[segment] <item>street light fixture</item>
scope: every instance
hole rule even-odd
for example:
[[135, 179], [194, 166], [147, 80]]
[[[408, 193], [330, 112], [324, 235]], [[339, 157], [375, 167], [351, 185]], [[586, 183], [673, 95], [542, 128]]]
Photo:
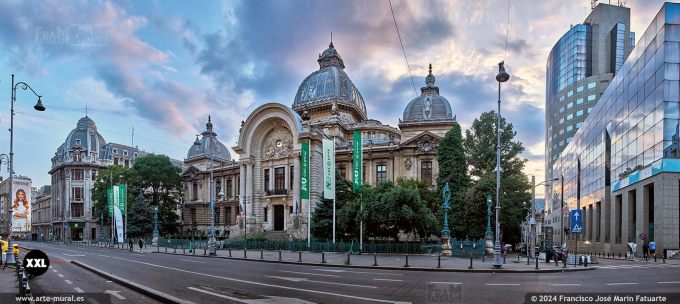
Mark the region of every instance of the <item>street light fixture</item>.
[[[214, 256], [216, 255], [216, 249], [215, 226], [215, 213], [214, 211], [215, 207], [214, 178], [213, 169], [214, 157], [211, 150], [208, 154], [210, 162], [210, 237], [208, 243], [208, 247], [209, 255]], [[194, 145], [198, 146], [203, 144], [199, 140], [197, 135], [195, 140]], [[224, 195], [220, 190], [220, 194], [218, 194], [220, 197]]]
[[498, 84], [498, 101], [497, 124], [497, 150], [496, 181], [496, 212], [495, 216], [496, 220], [494, 250], [494, 257], [493, 266], [498, 269], [502, 267], [500, 253], [500, 241], [499, 237], [500, 231], [500, 219], [499, 215], [501, 207], [500, 206], [500, 188], [501, 164], [500, 155], [501, 151], [500, 140], [500, 126], [501, 118], [500, 114], [501, 104], [501, 83], [509, 80], [510, 76], [505, 70], [504, 65], [504, 61], [502, 61], [498, 64], [499, 68], [499, 72], [496, 77]]
[[[41, 100], [41, 95], [37, 94], [26, 82], [17, 82], [15, 85], [14, 74], [12, 74], [11, 99], [10, 124], [10, 142], [9, 165], [9, 184], [8, 207], [8, 227], [7, 234], [8, 248], [12, 248], [11, 238], [12, 226], [12, 215], [13, 211], [12, 206], [9, 202], [11, 198], [13, 190], [13, 177], [14, 173], [13, 164], [13, 134], [14, 130], [13, 128], [14, 106], [16, 99], [16, 91], [18, 87], [24, 90], [30, 90], [34, 95], [38, 97], [37, 103], [34, 105], [34, 109], [38, 111], [45, 111], [45, 108]], [[11, 250], [7, 250], [6, 262], [11, 263], [15, 263], [13, 254], [11, 254]]]

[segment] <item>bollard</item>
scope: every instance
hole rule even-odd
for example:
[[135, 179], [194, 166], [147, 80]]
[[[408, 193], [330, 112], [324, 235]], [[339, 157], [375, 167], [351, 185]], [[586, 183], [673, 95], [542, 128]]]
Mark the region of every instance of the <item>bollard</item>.
[[347, 258], [345, 262], [345, 265], [351, 265], [351, 254], [349, 251], [347, 254]]
[[503, 255], [503, 264], [506, 264], [506, 255]]
[[324, 264], [326, 263], [325, 256], [325, 252], [322, 251], [321, 254], [321, 263]]
[[468, 268], [469, 269], [473, 269], [473, 259], [471, 255], [470, 256], [470, 264]]
[[247, 248], [244, 248], [244, 252], [243, 257], [244, 259], [247, 258]]
[[297, 252], [299, 253], [298, 262], [302, 262], [302, 252]]
[[621, 253], [619, 252], [618, 258], [620, 259], [621, 257]]
[[282, 253], [280, 249], [278, 252], [278, 261], [281, 262], [282, 260]]
[[437, 268], [441, 268], [441, 255], [442, 254], [438, 255], [438, 264]]
[[556, 255], [555, 258], [555, 266], [558, 266], [558, 260]]
[[232, 251], [230, 247], [228, 250], [229, 257], [232, 257]]
[[654, 257], [654, 261], [656, 264], [657, 260], [657, 257], [655, 252]]
[[168, 252], [168, 248], [166, 245], [165, 250], [166, 254]]
[[[520, 257], [521, 255], [519, 252], [517, 256], [518, 258], [517, 263], [521, 262], [520, 261]], [[528, 258], [528, 255], [527, 256]]]
[[404, 267], [409, 267], [408, 258], [408, 254], [406, 254], [405, 257], [405, 263]]
[[173, 254], [176, 254], [176, 246], [174, 246], [173, 249]]
[[204, 245], [204, 255], [203, 253], [204, 256], [208, 254], [207, 253], [206, 247], [208, 247]]
[[584, 267], [587, 267], [588, 265], [588, 256], [584, 256]]
[[374, 251], [373, 255], [374, 259], [374, 262], [372, 266], [378, 266], [377, 259], [377, 255], [375, 251]]
[[182, 248], [183, 254], [186, 254], [186, 248], [184, 244], [183, 243]]
[[566, 262], [567, 264], [567, 258], [566, 254], [563, 258], [563, 268], [566, 268], [567, 267]]
[[536, 257], [535, 260], [535, 269], [538, 270], [539, 269], [538, 262], [538, 257]]
[[530, 258], [528, 254], [527, 256], [527, 265], [531, 264], [530, 263]]
[[158, 243], [157, 246], [157, 252], [160, 252]]
[[263, 249], [261, 249], [260, 259], [263, 260], [264, 259], [263, 256]]
[[482, 262], [485, 262], [485, 256], [487, 254], [482, 255]]

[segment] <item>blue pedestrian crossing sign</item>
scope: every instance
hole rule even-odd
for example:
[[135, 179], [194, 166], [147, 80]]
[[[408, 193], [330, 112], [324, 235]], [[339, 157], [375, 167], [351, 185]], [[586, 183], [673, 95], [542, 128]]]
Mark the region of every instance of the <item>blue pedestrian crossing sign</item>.
[[570, 214], [571, 224], [571, 228], [570, 226], [571, 233], [575, 233], [577, 234], [582, 232], [583, 226], [583, 222], [582, 218], [583, 218], [582, 210], [578, 209], [574, 209], [576, 210], [571, 210]]

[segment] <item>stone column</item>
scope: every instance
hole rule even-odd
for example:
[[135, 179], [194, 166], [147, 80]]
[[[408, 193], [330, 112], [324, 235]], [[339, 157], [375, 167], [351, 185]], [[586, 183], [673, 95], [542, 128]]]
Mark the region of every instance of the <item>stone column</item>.
[[245, 188], [246, 184], [245, 182], [246, 176], [246, 165], [242, 163], [240, 166], [239, 177], [239, 194], [238, 196], [240, 204], [245, 206], [244, 203], [244, 196], [246, 192]]
[[250, 162], [246, 164], [246, 182], [245, 180], [246, 186], [246, 191], [245, 195], [249, 197], [250, 197], [250, 199], [249, 203], [246, 207], [248, 215], [248, 218], [254, 218], [254, 212], [253, 214], [254, 209], [253, 207], [254, 203], [253, 192], [253, 187], [254, 179], [253, 172], [254, 172], [253, 168], [253, 164], [254, 163]]
[[627, 250], [627, 244], [629, 241], [629, 237], [631, 229], [632, 222], [632, 218], [629, 216], [629, 212], [632, 208], [631, 203], [635, 202], [634, 201], [634, 197], [632, 192], [628, 191], [623, 191], [622, 195], [621, 214], [621, 242], [623, 246], [624, 250]]
[[[637, 256], [639, 257], [643, 257], [643, 244], [649, 240], [641, 240], [639, 235], [643, 233], [647, 236], [649, 234], [648, 227], [649, 197], [648, 190], [646, 186], [639, 183], [636, 187], [636, 214], [632, 215], [636, 217], [636, 223], [635, 240], [638, 245]], [[653, 183], [651, 186], [653, 187]]]

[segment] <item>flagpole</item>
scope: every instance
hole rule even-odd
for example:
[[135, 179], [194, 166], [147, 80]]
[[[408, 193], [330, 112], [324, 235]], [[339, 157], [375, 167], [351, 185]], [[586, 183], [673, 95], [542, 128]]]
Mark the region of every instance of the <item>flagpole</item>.
[[333, 242], [335, 245], [336, 241], [336, 207], [335, 198], [333, 198]]

